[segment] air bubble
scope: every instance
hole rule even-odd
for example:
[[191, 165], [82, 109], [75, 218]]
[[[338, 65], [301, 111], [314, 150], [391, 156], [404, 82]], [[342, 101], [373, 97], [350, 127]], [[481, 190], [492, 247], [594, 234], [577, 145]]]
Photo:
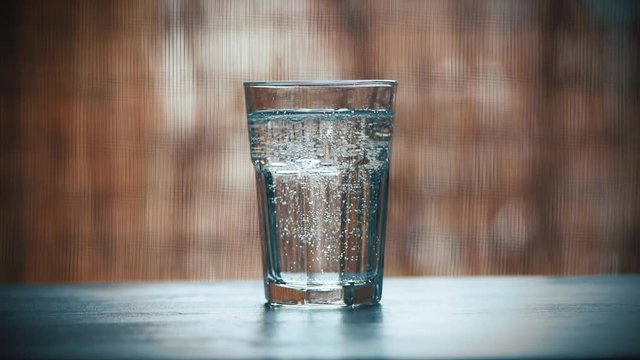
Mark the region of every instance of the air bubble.
[[[277, 249], [275, 262], [287, 261], [273, 269], [275, 276], [283, 276], [283, 281], [288, 281], [287, 275], [277, 273], [277, 267], [297, 274], [299, 281], [307, 281], [310, 272], [326, 275], [336, 281], [348, 272], [349, 278], [373, 265], [367, 263], [367, 256], [358, 264], [352, 264], [362, 259], [358, 256], [347, 256], [345, 252], [357, 252], [369, 244], [369, 227], [360, 223], [372, 218], [371, 211], [377, 211], [377, 199], [373, 189], [379, 188], [380, 184], [369, 184], [372, 180], [385, 178], [381, 175], [388, 171], [389, 140], [391, 131], [390, 117], [384, 113], [369, 113], [344, 109], [340, 109], [341, 113], [331, 110], [321, 114], [308, 111], [304, 114], [287, 111], [272, 112], [261, 121], [249, 121], [252, 144], [252, 158], [268, 189], [264, 211], [275, 221], [276, 231], [271, 239]], [[369, 254], [374, 254], [376, 243], [372, 242]], [[346, 264], [352, 267], [345, 271]], [[350, 118], [357, 113], [358, 118]]]

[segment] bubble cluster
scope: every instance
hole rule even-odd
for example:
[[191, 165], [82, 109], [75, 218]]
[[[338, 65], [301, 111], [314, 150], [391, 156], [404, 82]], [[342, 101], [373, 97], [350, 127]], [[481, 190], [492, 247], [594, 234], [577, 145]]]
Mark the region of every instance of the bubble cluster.
[[345, 111], [326, 112], [259, 112], [249, 116], [249, 127], [252, 155], [258, 176], [264, 179], [257, 184], [265, 195], [260, 199], [264, 216], [270, 273], [285, 283], [328, 284], [340, 284], [364, 281], [378, 271], [382, 245], [386, 185], [392, 128], [392, 113], [376, 111]]

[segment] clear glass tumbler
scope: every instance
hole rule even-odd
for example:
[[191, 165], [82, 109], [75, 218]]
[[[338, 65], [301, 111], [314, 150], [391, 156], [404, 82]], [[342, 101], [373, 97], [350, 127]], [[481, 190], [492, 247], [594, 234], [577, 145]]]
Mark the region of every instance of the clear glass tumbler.
[[390, 154], [393, 128], [396, 82], [385, 80], [359, 80], [355, 81], [334, 81], [248, 82], [244, 84], [248, 119], [251, 158], [255, 168], [263, 254], [265, 293], [268, 304], [327, 304], [350, 305], [374, 304], [381, 300]]

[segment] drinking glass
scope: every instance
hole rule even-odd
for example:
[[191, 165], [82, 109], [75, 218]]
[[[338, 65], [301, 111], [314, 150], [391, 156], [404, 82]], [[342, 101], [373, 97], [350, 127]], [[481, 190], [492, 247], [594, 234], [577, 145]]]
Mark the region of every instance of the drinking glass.
[[376, 304], [381, 298], [383, 274], [385, 229], [389, 178], [389, 166], [394, 117], [394, 102], [397, 82], [389, 80], [358, 80], [354, 81], [326, 81], [244, 82], [251, 158], [254, 164], [258, 199], [266, 301], [271, 304], [326, 304], [349, 305]]

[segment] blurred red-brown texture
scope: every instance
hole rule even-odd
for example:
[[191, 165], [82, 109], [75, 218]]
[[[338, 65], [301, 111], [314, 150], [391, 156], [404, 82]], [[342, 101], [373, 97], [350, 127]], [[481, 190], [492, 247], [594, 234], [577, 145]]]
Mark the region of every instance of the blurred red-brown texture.
[[32, 282], [258, 278], [261, 270], [253, 171], [249, 158], [242, 84], [243, 80], [388, 78], [399, 80], [387, 236], [386, 275], [575, 274], [635, 272], [640, 271], [640, 5], [622, 1], [379, 1], [28, 1], [2, 3], [0, 113], [0, 281]]

